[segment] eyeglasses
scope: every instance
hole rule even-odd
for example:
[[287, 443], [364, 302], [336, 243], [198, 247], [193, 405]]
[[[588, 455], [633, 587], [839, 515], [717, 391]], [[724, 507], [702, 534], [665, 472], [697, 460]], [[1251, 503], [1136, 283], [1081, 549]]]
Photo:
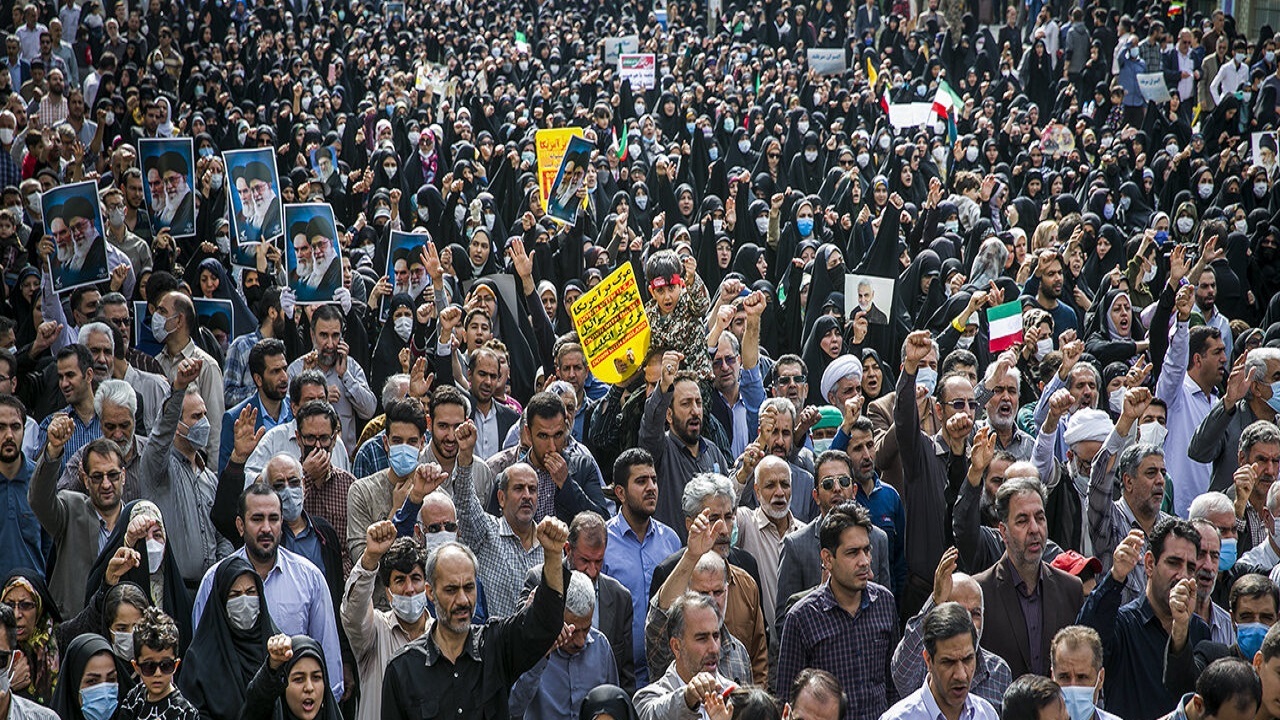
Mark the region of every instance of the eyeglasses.
[[101, 486], [105, 481], [109, 481], [112, 485], [119, 481], [123, 474], [121, 470], [114, 470], [104, 473], [100, 472], [86, 475], [94, 486]]
[[723, 367], [726, 368], [731, 368], [735, 366], [738, 360], [737, 356], [730, 355], [732, 356], [726, 356], [722, 358], [716, 358], [713, 362], [713, 366], [717, 368]]
[[848, 475], [842, 475], [838, 476], [832, 476], [821, 478], [821, 486], [824, 491], [831, 491], [837, 482], [844, 488], [849, 488], [852, 484], [852, 478]]
[[958, 412], [962, 412], [967, 409], [976, 412], [981, 405], [974, 399], [957, 399], [947, 403], [952, 409]]
[[283, 489], [286, 487], [302, 487], [303, 479], [297, 475], [281, 479], [274, 483], [272, 488], [278, 491]]
[[802, 374], [796, 375], [782, 375], [777, 377], [776, 384], [783, 386], [804, 384], [807, 380], [806, 376]]
[[780, 153], [770, 153], [766, 156], [770, 159], [780, 159], [781, 156]]
[[177, 664], [175, 659], [171, 658], [166, 658], [159, 661], [149, 660], [135, 663], [141, 675], [149, 677], [155, 675], [158, 671], [163, 674], [168, 675], [174, 673]]
[[22, 600], [12, 603], [8, 603], [14, 610], [23, 612], [24, 613], [29, 613], [37, 611], [37, 605], [35, 602], [28, 600]]
[[325, 434], [323, 435], [299, 435], [300, 439], [309, 445], [322, 446], [326, 446], [333, 441], [334, 437], [332, 434]]
[[417, 524], [418, 528], [425, 534], [435, 534], [443, 531], [452, 532], [456, 532], [458, 528], [458, 524], [453, 521], [447, 521], [442, 523], [434, 523], [427, 525]]

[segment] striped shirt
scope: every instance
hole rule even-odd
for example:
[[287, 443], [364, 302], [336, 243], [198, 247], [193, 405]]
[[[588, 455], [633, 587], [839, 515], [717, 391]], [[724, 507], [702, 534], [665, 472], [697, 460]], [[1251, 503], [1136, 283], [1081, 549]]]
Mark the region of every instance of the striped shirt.
[[70, 457], [90, 442], [102, 436], [100, 421], [96, 413], [87, 424], [80, 417], [72, 406], [68, 405], [60, 410], [47, 416], [40, 424], [40, 429], [38, 439], [38, 447], [42, 449], [46, 444], [49, 425], [58, 414], [64, 414], [72, 419], [74, 427], [71, 438], [64, 447], [59, 463], [59, 476]]
[[489, 614], [493, 619], [512, 616], [520, 607], [519, 597], [528, 570], [544, 562], [544, 554], [541, 545], [536, 542], [528, 550], [504, 518], [496, 518], [484, 512], [473, 488], [471, 467], [457, 466], [451, 479], [458, 524], [458, 538], [477, 555], [479, 580], [486, 586]]

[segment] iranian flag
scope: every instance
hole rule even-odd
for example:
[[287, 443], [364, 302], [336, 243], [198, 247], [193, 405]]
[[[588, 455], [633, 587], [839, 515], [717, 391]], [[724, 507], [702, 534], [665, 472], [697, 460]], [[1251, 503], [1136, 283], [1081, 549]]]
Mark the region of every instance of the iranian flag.
[[987, 315], [990, 341], [989, 348], [992, 353], [1002, 352], [1023, 339], [1022, 310], [1021, 303], [1016, 300], [987, 309]]
[[957, 134], [955, 116], [964, 105], [962, 98], [957, 94], [945, 80], [940, 79], [937, 92], [933, 101], [932, 109], [939, 117], [945, 119], [947, 125], [949, 141], [954, 144]]

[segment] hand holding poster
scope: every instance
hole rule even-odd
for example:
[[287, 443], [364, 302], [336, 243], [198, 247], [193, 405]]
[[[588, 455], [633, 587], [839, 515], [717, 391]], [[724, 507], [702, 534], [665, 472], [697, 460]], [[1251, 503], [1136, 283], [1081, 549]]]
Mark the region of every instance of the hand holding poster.
[[590, 371], [602, 382], [613, 384], [625, 381], [641, 366], [649, 349], [650, 327], [631, 263], [624, 263], [591, 290], [574, 301], [570, 307], [571, 316], [585, 353]]
[[229, 347], [230, 341], [237, 336], [234, 319], [233, 301], [219, 298], [193, 298], [192, 302], [200, 325], [210, 330], [219, 343], [225, 353]]
[[1154, 72], [1152, 73], [1140, 73], [1136, 76], [1141, 93], [1146, 100], [1157, 104], [1170, 102], [1171, 97], [1162, 72]]
[[298, 304], [322, 304], [334, 301], [334, 293], [342, 284], [342, 266], [334, 216], [331, 206], [323, 203], [310, 204], [288, 204], [284, 206], [284, 220], [287, 231], [287, 265], [289, 285], [295, 292]]
[[845, 316], [852, 320], [861, 311], [869, 324], [888, 325], [888, 317], [893, 301], [895, 279], [847, 274], [845, 282]]
[[846, 71], [845, 52], [842, 48], [812, 48], [807, 50], [808, 66], [820, 75], [840, 75]]
[[41, 194], [42, 215], [47, 221], [48, 234], [52, 237], [54, 248], [47, 258], [48, 271], [53, 279], [55, 290], [60, 293], [108, 280], [107, 252], [96, 182], [91, 181], [59, 186]]
[[656, 56], [651, 53], [642, 53], [638, 54], [620, 54], [619, 59], [619, 79], [624, 80], [630, 80], [633, 90], [649, 90], [654, 88], [656, 84]]
[[582, 137], [583, 132], [582, 128], [556, 128], [536, 130], [535, 139], [539, 187], [545, 208], [551, 195], [552, 186], [559, 173], [560, 166], [571, 138]]
[[[282, 213], [275, 152], [269, 147], [224, 152], [223, 158], [230, 187], [228, 209], [231, 225], [232, 264], [241, 267], [256, 267], [257, 243], [274, 240], [282, 234]], [[318, 156], [316, 163], [323, 162]]]
[[195, 222], [193, 142], [192, 138], [146, 139], [140, 139], [138, 150], [143, 179], [147, 186], [144, 197], [153, 233], [158, 234], [160, 230], [168, 228], [174, 239], [195, 236]]
[[1277, 140], [1277, 133], [1272, 131], [1252, 132], [1251, 137], [1251, 162], [1266, 169], [1269, 176], [1277, 166], [1278, 148], [1280, 144]]
[[405, 294], [414, 299], [416, 304], [417, 299], [430, 282], [421, 256], [426, 243], [431, 238], [424, 232], [412, 233], [392, 230], [390, 236], [390, 246], [387, 261], [386, 276], [391, 284], [390, 295], [381, 299], [380, 316], [385, 323], [390, 310], [391, 299], [396, 295]]
[[570, 225], [576, 223], [578, 211], [583, 205], [577, 194], [584, 184], [593, 144], [581, 137], [571, 137], [550, 192], [550, 198], [546, 208], [546, 213], [554, 219]]

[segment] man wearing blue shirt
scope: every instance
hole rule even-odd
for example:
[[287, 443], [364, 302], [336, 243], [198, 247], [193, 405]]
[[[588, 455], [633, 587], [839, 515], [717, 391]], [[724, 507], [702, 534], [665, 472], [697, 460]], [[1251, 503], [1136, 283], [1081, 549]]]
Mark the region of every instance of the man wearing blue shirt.
[[[257, 341], [248, 352], [247, 369], [258, 391], [233, 406], [222, 415], [222, 437], [232, 437], [234, 424], [245, 407], [251, 406], [257, 411], [255, 429], [262, 428], [268, 430], [294, 419], [288, 396], [290, 381], [284, 343], [276, 338], [265, 338]], [[231, 454], [231, 443], [224, 443], [220, 448], [218, 463], [219, 474], [225, 468]]]
[[[236, 521], [245, 545], [232, 554], [248, 560], [263, 579], [266, 598], [272, 617], [281, 632], [290, 635], [305, 634], [321, 644], [327, 664], [331, 687], [335, 697], [342, 697], [344, 688], [341, 653], [333, 604], [324, 576], [309, 560], [279, 546], [283, 534], [281, 501], [274, 489], [267, 484], [253, 483], [240, 496]], [[192, 626], [197, 626], [208, 602], [218, 564], [204, 574], [194, 606]]]
[[633, 606], [632, 641], [637, 688], [645, 686], [649, 681], [644, 639], [644, 628], [648, 610], [650, 581], [654, 570], [664, 559], [681, 548], [682, 544], [675, 530], [653, 518], [657, 508], [659, 490], [653, 457], [645, 449], [632, 448], [623, 452], [614, 463], [613, 476], [614, 480], [613, 491], [621, 512], [606, 523], [609, 538], [606, 546], [603, 572], [617, 580], [630, 591]]
[[5, 575], [17, 568], [31, 568], [42, 573], [45, 563], [45, 554], [50, 550], [52, 541], [42, 528], [28, 502], [28, 486], [36, 465], [22, 453], [26, 415], [25, 408], [19, 399], [9, 394], [0, 394], [0, 500], [6, 508], [5, 521], [0, 524], [0, 575]]

